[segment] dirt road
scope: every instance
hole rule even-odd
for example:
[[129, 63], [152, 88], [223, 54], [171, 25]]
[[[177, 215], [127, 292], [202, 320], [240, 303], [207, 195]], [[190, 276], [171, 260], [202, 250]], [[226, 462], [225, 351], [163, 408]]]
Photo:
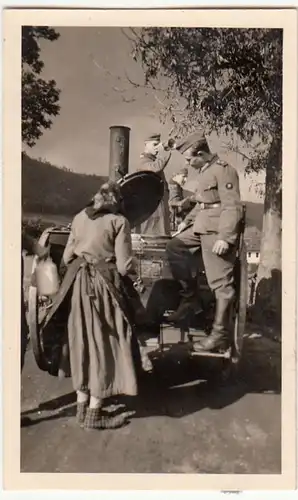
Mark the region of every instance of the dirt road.
[[38, 370], [31, 350], [28, 351], [22, 379], [22, 413], [32, 419], [31, 424], [21, 429], [21, 471], [27, 472], [184, 473], [280, 473], [281, 461], [281, 408], [280, 385], [280, 356], [278, 344], [264, 338], [247, 338], [245, 346], [244, 360], [238, 383], [225, 387], [215, 387], [203, 380], [206, 367], [177, 358], [157, 360], [155, 364], [156, 374], [143, 384], [140, 396], [132, 402], [137, 412], [128, 426], [118, 430], [96, 431], [87, 432], [77, 428], [74, 421], [75, 401], [70, 379], [60, 381]]

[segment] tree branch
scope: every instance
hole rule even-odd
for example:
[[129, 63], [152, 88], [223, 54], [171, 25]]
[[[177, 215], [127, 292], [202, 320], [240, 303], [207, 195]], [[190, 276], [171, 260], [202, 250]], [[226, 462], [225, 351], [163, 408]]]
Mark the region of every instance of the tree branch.
[[128, 75], [126, 71], [125, 72], [125, 76], [129, 83], [136, 88], [140, 88], [152, 90], [159, 92], [166, 93], [170, 90], [166, 89], [164, 89], [156, 87], [151, 83], [153, 82], [148, 82], [148, 84], [143, 84], [133, 81]]
[[251, 160], [252, 162], [252, 158], [248, 156], [244, 153], [237, 147], [231, 145], [231, 144], [224, 141], [222, 143], [225, 147], [231, 151], [241, 155], [243, 158], [250, 162]]
[[126, 33], [124, 28], [120, 28], [120, 29], [122, 33], [125, 37], [126, 38], [130, 41], [133, 42], [136, 40], [134, 39], [129, 37], [127, 33]]

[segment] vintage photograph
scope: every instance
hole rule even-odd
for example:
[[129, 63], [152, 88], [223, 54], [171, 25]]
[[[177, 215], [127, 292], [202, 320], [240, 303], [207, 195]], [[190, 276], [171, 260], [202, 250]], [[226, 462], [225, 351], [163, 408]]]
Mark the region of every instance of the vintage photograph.
[[283, 154], [284, 30], [279, 27], [176, 26], [146, 25], [143, 12], [144, 25], [90, 26], [22, 23], [21, 30], [21, 230], [20, 405], [20, 472], [25, 473], [99, 473], [248, 475], [282, 475], [282, 298]]
[[[23, 272], [22, 361], [21, 470], [31, 472], [280, 473], [281, 461], [281, 339], [282, 45], [282, 29], [263, 29], [68, 27], [23, 26], [22, 31], [22, 228]], [[37, 388], [33, 382], [38, 371], [42, 371]], [[56, 377], [65, 379], [57, 386]]]

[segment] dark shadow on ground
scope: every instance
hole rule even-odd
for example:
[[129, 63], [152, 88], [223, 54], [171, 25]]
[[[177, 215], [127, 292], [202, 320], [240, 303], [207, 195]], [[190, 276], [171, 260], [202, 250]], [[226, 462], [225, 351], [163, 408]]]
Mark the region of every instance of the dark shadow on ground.
[[[237, 373], [237, 377], [221, 386], [217, 377], [221, 369], [221, 362], [217, 361], [213, 363], [200, 358], [190, 359], [186, 356], [179, 356], [172, 353], [154, 358], [154, 374], [143, 376], [140, 382], [139, 396], [134, 398], [124, 396], [107, 400], [105, 404], [124, 404], [130, 409], [136, 410], [135, 418], [140, 418], [156, 416], [167, 416], [173, 418], [178, 418], [195, 413], [205, 408], [222, 409], [234, 403], [250, 393], [272, 393], [279, 394], [281, 390], [281, 345], [263, 337], [253, 339], [247, 338], [245, 341], [242, 359]], [[23, 413], [22, 416], [33, 416], [32, 421], [27, 425], [35, 425], [43, 421], [54, 420], [65, 417], [73, 417], [75, 413], [75, 393], [69, 393], [62, 396], [43, 403], [37, 408]], [[48, 414], [40, 416], [39, 412], [45, 412]]]

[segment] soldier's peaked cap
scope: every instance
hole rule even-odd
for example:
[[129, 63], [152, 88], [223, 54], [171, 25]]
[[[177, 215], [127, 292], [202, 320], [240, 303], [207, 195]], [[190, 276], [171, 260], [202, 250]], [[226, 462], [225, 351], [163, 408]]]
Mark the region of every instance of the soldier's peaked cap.
[[153, 133], [151, 134], [146, 137], [145, 138], [145, 142], [148, 141], [160, 141], [161, 137], [161, 134], [159, 133]]
[[192, 147], [198, 147], [202, 145], [208, 144], [207, 140], [202, 129], [200, 129], [195, 132], [186, 136], [178, 141], [177, 140], [176, 149], [181, 153], [183, 153]]

